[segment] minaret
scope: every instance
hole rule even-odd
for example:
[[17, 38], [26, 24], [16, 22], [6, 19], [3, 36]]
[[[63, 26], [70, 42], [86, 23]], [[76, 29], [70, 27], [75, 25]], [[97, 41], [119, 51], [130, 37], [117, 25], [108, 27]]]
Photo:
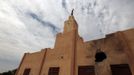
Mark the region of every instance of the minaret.
[[67, 35], [69, 35], [65, 37], [68, 39], [70, 39], [72, 40], [68, 40], [66, 43], [70, 42], [69, 43], [69, 46], [68, 46], [71, 50], [71, 70], [70, 68], [71, 72], [70, 75], [76, 75], [76, 71], [77, 73], [76, 68], [76, 55], [77, 45], [78, 31], [78, 25], [73, 15], [73, 13], [74, 9], [73, 9], [70, 16], [69, 17], [67, 21], [65, 21], [64, 26], [64, 30], [63, 34]]
[[58, 33], [56, 37], [56, 40], [54, 49], [57, 49], [59, 52], [61, 49], [61, 53], [62, 51], [65, 52], [68, 57], [68, 62], [69, 62], [68, 66], [70, 63], [70, 66], [68, 70], [70, 70], [70, 74], [67, 75], [76, 75], [77, 73], [77, 62], [76, 58], [77, 54], [76, 56], [77, 52], [76, 53], [77, 49], [77, 44], [78, 38], [80, 41], [79, 37], [80, 38], [78, 34], [78, 25], [73, 15], [73, 11], [75, 10], [72, 10], [72, 12], [69, 17], [68, 20], [67, 19], [64, 23], [64, 29], [63, 33]]
[[65, 33], [76, 30], [78, 33], [78, 25], [73, 15], [73, 13], [74, 9], [73, 9], [70, 16], [69, 15], [68, 21], [67, 19], [64, 23], [64, 32], [62, 33]]
[[[73, 15], [73, 9], [72, 12], [69, 17], [68, 20], [67, 19], [64, 23], [64, 28], [63, 33], [58, 33], [56, 37], [55, 48], [59, 47], [63, 47], [64, 44], [61, 43], [67, 43], [66, 44], [67, 47], [69, 45], [70, 48], [70, 46], [75, 47], [73, 46], [75, 44], [72, 43], [74, 43], [77, 37], [79, 36], [78, 33], [78, 26], [76, 21]], [[66, 40], [69, 39], [68, 41]], [[73, 39], [74, 41], [72, 41]], [[70, 45], [72, 44], [73, 44], [73, 45]], [[62, 41], [63, 42], [61, 42], [61, 41]], [[68, 44], [68, 45], [67, 45], [67, 44]]]

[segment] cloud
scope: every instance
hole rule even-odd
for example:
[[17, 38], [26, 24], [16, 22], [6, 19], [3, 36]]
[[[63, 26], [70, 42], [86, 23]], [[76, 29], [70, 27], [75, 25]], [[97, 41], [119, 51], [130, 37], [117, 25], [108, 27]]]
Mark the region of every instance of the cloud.
[[64, 9], [68, 9], [67, 8], [66, 0], [62, 0], [62, 6]]
[[58, 32], [59, 30], [59, 28], [55, 26], [55, 25], [50, 22], [46, 21], [44, 21], [37, 15], [34, 13], [31, 12], [27, 13], [29, 15], [27, 16], [31, 16], [34, 20], [35, 19], [43, 25], [43, 26], [48, 27], [51, 29], [54, 34]]
[[[134, 28], [134, 24], [130, 21], [132, 21], [132, 16], [134, 16], [133, 13], [134, 11], [132, 10], [131, 10], [134, 4], [134, 1], [130, 0], [121, 0], [123, 1], [119, 0], [113, 0], [109, 2], [108, 0], [99, 1], [99, 0], [96, 2], [101, 4], [95, 7], [97, 8], [95, 10], [98, 15], [100, 12], [101, 17], [100, 15], [101, 23], [102, 27], [101, 27], [104, 33], [106, 34], [115, 32], [121, 30], [132, 28]], [[130, 17], [131, 14], [131, 19]], [[99, 15], [98, 16], [99, 18]]]
[[69, 16], [72, 9], [74, 8], [74, 15], [79, 25], [79, 31], [80, 35], [84, 38], [85, 41], [87, 41], [103, 37], [107, 34], [115, 32], [121, 30], [132, 28], [134, 28], [134, 21], [133, 23], [134, 15], [133, 16], [134, 11], [133, 9], [134, 1], [132, 0], [111, 0], [113, 1], [107, 0], [57, 0], [59, 1], [51, 0], [31, 0], [33, 1], [27, 0], [0, 0], [0, 52], [0, 72], [6, 71], [18, 67], [18, 65], [22, 57], [25, 52], [31, 52], [40, 51], [40, 49], [48, 47], [53, 47], [54, 45], [55, 38], [55, 34], [63, 31], [64, 22], [68, 17]]

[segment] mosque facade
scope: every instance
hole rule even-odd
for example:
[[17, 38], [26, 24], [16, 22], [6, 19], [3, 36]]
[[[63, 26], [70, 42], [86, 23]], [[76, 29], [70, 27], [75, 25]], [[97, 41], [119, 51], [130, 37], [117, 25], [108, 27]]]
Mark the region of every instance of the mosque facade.
[[79, 36], [78, 31], [78, 25], [73, 15], [71, 15], [64, 23], [64, 30], [62, 33], [58, 33], [56, 36], [56, 39], [55, 44], [53, 49], [49, 48], [41, 49], [43, 50], [33, 53], [25, 53], [23, 57], [17, 70], [16, 75], [134, 75], [134, 29], [131, 29], [123, 31], [118, 31], [118, 32], [106, 35], [106, 36], [107, 37], [96, 40], [88, 41], [84, 42], [82, 38], [82, 37]]

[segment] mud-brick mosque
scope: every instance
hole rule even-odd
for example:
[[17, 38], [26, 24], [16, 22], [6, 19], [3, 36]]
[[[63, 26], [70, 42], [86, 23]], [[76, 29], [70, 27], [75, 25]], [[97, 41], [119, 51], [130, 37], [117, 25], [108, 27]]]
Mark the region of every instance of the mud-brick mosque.
[[33, 53], [25, 53], [23, 57], [17, 70], [16, 75], [134, 75], [134, 29], [131, 29], [123, 31], [118, 31], [118, 32], [107, 35], [106, 36], [106, 37], [101, 39], [90, 41], [88, 41], [84, 42], [82, 38], [82, 37], [79, 36], [78, 31], [78, 25], [72, 13], [64, 23], [64, 30], [62, 33], [58, 33], [56, 36], [56, 38], [55, 45], [53, 49], [49, 48], [41, 49], [43, 50]]

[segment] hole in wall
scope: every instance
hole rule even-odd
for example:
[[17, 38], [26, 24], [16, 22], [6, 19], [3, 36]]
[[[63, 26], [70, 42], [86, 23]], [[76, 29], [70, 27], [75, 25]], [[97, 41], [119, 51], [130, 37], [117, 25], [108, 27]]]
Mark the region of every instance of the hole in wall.
[[63, 56], [61, 56], [61, 59], [63, 59]]
[[95, 56], [95, 62], [101, 62], [108, 57], [106, 55], [104, 52], [100, 51], [101, 52], [97, 52]]

